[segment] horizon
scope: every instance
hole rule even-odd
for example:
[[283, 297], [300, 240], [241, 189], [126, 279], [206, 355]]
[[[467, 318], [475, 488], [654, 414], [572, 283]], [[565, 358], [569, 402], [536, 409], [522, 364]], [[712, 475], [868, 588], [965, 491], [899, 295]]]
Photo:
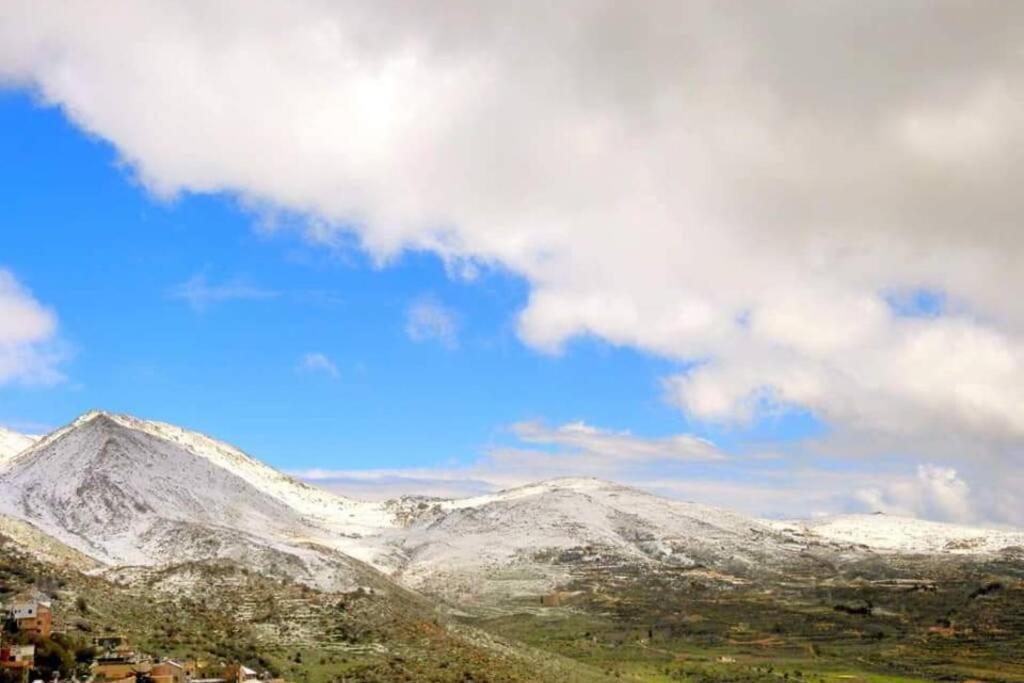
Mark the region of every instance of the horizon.
[[[356, 488], [353, 484], [324, 485], [323, 480], [315, 472], [282, 470], [272, 467], [255, 454], [241, 450], [242, 454], [301, 483], [335, 495], [361, 502], [375, 503], [391, 501], [406, 497], [453, 501], [468, 501], [528, 489], [558, 484], [590, 482], [638, 491], [642, 493], [658, 497], [654, 487], [641, 483], [629, 484], [598, 476], [582, 475], [566, 475], [524, 482], [502, 487], [494, 487], [478, 492], [465, 492], [452, 496], [444, 496], [407, 489], [410, 483], [403, 483], [400, 494], [392, 494], [378, 486], [370, 490], [375, 497], [361, 497], [352, 491]], [[34, 438], [35, 442], [21, 452], [8, 456], [12, 459], [31, 450], [42, 441], [60, 431], [84, 423], [97, 416], [120, 417], [152, 423], [165, 424], [192, 432], [232, 448], [238, 448], [210, 434], [195, 431], [185, 427], [126, 413], [118, 413], [98, 408], [91, 408], [69, 422], [43, 434], [25, 435]], [[806, 517], [765, 516], [759, 519], [782, 522], [811, 522], [851, 516], [884, 516], [900, 518], [934, 524], [950, 524], [911, 515], [875, 510], [833, 514], [819, 514]], [[993, 530], [1023, 530], [1013, 525], [993, 525], [988, 526]], [[703, 504], [697, 501], [676, 498], [686, 503]], [[728, 506], [718, 506], [722, 511], [733, 511]], [[981, 530], [986, 525], [972, 525]]]
[[[321, 484], [316, 477], [302, 476], [309, 473], [272, 469], [301, 483], [341, 497], [368, 503], [387, 502], [406, 497], [433, 499], [443, 501], [469, 501], [524, 490], [562, 484], [594, 483], [618, 488], [629, 489], [657, 497], [656, 493], [639, 484], [629, 484], [595, 476], [560, 476], [523, 483], [473, 494], [449, 497], [411, 492], [394, 496], [386, 495], [376, 488], [379, 498], [361, 498], [346, 493], [344, 484], [339, 490]], [[98, 416], [127, 418], [153, 423], [170, 424], [125, 413], [117, 413], [93, 407], [67, 423], [46, 434], [29, 435], [37, 441], [11, 458], [31, 450], [41, 441], [61, 430], [87, 422]], [[912, 515], [893, 514], [882, 511], [871, 511], [832, 515], [818, 515], [807, 518], [783, 517], [765, 517], [760, 519], [781, 522], [814, 522], [847, 516], [886, 516], [924, 522], [930, 524], [945, 524], [931, 520], [922, 519]], [[235, 448], [232, 444], [223, 441], [210, 434], [195, 432], [216, 442]], [[265, 466], [270, 466], [255, 454], [241, 451], [246, 456]], [[1022, 530], [1009, 525], [998, 526], [992, 525], [991, 530]], [[682, 500], [687, 503], [700, 504], [696, 501]], [[169, 425], [191, 431], [180, 425]], [[724, 511], [732, 511], [726, 507], [720, 507]]]
[[94, 407], [199, 430], [320, 487], [358, 497], [474, 495], [567, 476], [593, 477], [768, 519], [876, 512], [971, 525], [1024, 527], [1018, 493], [1024, 482], [1024, 310], [1016, 300], [1023, 249], [1019, 184], [1024, 70], [1014, 33], [1020, 9], [965, 13], [954, 3], [924, 8], [850, 2], [823, 13], [801, 3], [773, 12], [749, 2], [731, 10], [658, 2], [641, 12], [622, 3], [522, 10], [454, 3], [443, 13], [407, 6], [252, 3], [247, 11], [152, 1], [125, 6], [105, 18], [84, 3], [39, 10], [15, 1], [0, 11], [0, 425], [21, 433], [49, 432]]

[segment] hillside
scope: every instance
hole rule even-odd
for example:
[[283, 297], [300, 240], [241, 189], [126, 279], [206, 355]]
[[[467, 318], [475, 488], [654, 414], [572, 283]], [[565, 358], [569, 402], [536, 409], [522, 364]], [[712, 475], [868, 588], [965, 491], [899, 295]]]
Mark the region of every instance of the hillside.
[[819, 518], [814, 520], [786, 522], [766, 522], [769, 526], [788, 535], [801, 542], [817, 542], [856, 546], [884, 553], [934, 555], [991, 555], [1009, 548], [1024, 547], [1024, 532], [1012, 530], [991, 529], [944, 523], [876, 513], [868, 515], [845, 515]]
[[[175, 426], [93, 411], [0, 463], [0, 532], [8, 590], [41, 585], [55, 594], [64, 628], [127, 630], [151, 652], [242, 659], [315, 683], [346, 675], [358, 680], [490, 680], [495, 681], [604, 680], [606, 675], [635, 680], [778, 680], [781, 660], [790, 679], [803, 669], [818, 671], [820, 681], [852, 657], [870, 672], [984, 677], [986, 662], [998, 662], [1006, 680], [1024, 680], [1019, 644], [1024, 565], [1021, 532], [981, 529], [880, 515], [853, 515], [792, 522], [759, 520], [699, 504], [668, 500], [625, 486], [588, 478], [559, 479], [461, 500], [409, 497], [377, 503], [347, 499], [299, 482], [222, 442]], [[717, 659], [742, 662], [741, 676]], [[87, 615], [75, 612], [79, 597], [90, 607]]]
[[0, 467], [6, 461], [28, 448], [37, 441], [37, 437], [23, 434], [0, 427]]
[[458, 601], [480, 597], [503, 598], [544, 593], [569, 580], [578, 570], [598, 563], [606, 567], [623, 566], [692, 568], [713, 567], [725, 572], [743, 575], [759, 572], [794, 555], [795, 545], [766, 524], [707, 506], [663, 499], [635, 489], [594, 479], [560, 479], [469, 499], [439, 502], [394, 538], [407, 559], [396, 575], [404, 584]]
[[156, 568], [119, 569], [102, 574], [82, 572], [65, 564], [39, 561], [24, 545], [0, 531], [0, 598], [23, 591], [40, 592], [52, 602], [61, 642], [85, 649], [94, 636], [109, 633], [126, 634], [140, 653], [154, 656], [238, 662], [306, 683], [325, 683], [338, 680], [379, 681], [488, 681], [515, 683], [574, 680], [583, 682], [608, 680], [586, 667], [445, 619], [420, 597], [400, 591], [382, 592], [361, 589], [347, 592], [322, 592], [288, 580], [272, 580], [231, 561], [183, 563]]
[[[238, 452], [178, 429], [98, 412], [88, 414], [48, 436], [0, 467], [0, 513], [22, 520], [88, 556], [109, 565], [153, 565], [222, 558], [237, 560], [266, 573], [287, 575], [324, 588], [352, 589], [377, 572], [333, 548], [345, 544], [346, 535], [323, 524], [323, 516], [341, 517], [344, 501], [293, 481]], [[320, 517], [305, 514], [298, 500], [310, 506], [322, 503]]]
[[766, 579], [812, 562], [846, 563], [877, 555], [958, 555], [987, 557], [1024, 544], [1024, 534], [933, 523], [881, 515], [855, 515], [794, 522], [758, 520], [708, 506], [664, 499], [627, 486], [586, 478], [559, 479], [461, 500], [406, 498], [383, 502], [364, 502], [335, 495], [286, 476], [226, 443], [172, 425], [102, 412], [90, 412], [0, 464], [0, 513], [107, 566], [152, 566], [228, 558], [270, 575], [286, 576], [323, 589], [350, 590], [360, 585], [387, 585], [392, 580], [459, 605], [492, 604], [546, 594], [598, 569], [608, 575], [624, 571], [711, 571], [727, 580]]
[[491, 601], [547, 593], [568, 580], [578, 568], [600, 562], [610, 566], [711, 566], [729, 573], [750, 574], [794, 553], [793, 539], [758, 521], [704, 506], [662, 499], [635, 489], [591, 479], [563, 479], [464, 500], [362, 502], [335, 495], [289, 478], [229, 445], [178, 427], [116, 414], [90, 412], [44, 438], [0, 467], [0, 514], [19, 519], [107, 566], [158, 565], [194, 560], [233, 559], [267, 573], [285, 575], [319, 587], [348, 590], [371, 579], [384, 580], [371, 566], [409, 586], [457, 602], [484, 599]]

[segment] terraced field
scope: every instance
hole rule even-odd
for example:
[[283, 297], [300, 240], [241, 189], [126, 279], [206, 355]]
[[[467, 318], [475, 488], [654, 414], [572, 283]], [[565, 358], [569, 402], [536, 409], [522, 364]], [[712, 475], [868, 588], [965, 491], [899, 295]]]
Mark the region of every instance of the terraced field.
[[940, 562], [917, 560], [856, 563], [829, 574], [795, 567], [785, 580], [769, 585], [748, 583], [701, 570], [652, 573], [647, 569], [631, 574], [621, 566], [613, 576], [601, 568], [565, 587], [555, 608], [524, 601], [515, 615], [477, 619], [473, 623], [536, 647], [545, 648], [623, 678], [642, 681], [763, 680], [865, 681], [959, 680], [1024, 681], [1024, 565], [1014, 559], [976, 564], [947, 559]]
[[[804, 557], [767, 578], [730, 575], [700, 567], [665, 567], [617, 562], [575, 563], [570, 581], [552, 593], [444, 610], [425, 598], [380, 579], [347, 593], [326, 593], [285, 578], [270, 578], [226, 561], [185, 563], [161, 568], [82, 569], [30, 558], [0, 535], [0, 596], [31, 588], [52, 596], [58, 626], [69, 648], [84, 647], [97, 633], [125, 632], [139, 651], [159, 656], [241, 662], [301, 683], [368, 681], [460, 681], [588, 683], [592, 681], [806, 681], [815, 683], [898, 682], [945, 680], [1024, 681], [1024, 560], [1010, 552], [993, 559], [862, 556], [841, 561], [834, 557]], [[550, 557], [549, 562], [573, 561], [571, 555]]]

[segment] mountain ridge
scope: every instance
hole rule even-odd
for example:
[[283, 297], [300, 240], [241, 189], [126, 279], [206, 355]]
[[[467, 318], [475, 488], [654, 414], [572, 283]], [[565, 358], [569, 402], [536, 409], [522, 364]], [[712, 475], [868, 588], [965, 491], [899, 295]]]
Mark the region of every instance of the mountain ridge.
[[[336, 548], [343, 542], [329, 543], [335, 533], [266, 490], [291, 480], [253, 460], [221, 459], [197, 451], [195, 439], [180, 439], [181, 433], [164, 429], [160, 424], [93, 411], [60, 429], [0, 467], [0, 513], [28, 523], [78, 551], [108, 565], [152, 565], [200, 559], [226, 558], [252, 564], [254, 568], [293, 576], [324, 587], [348, 587], [362, 581], [375, 570]], [[267, 476], [262, 489], [252, 470], [240, 477], [238, 471], [247, 467]]]
[[330, 589], [374, 581], [384, 587], [392, 579], [406, 587], [458, 601], [543, 594], [596, 567], [688, 571], [705, 568], [740, 577], [779, 572], [815, 553], [838, 559], [883, 554], [992, 555], [1024, 544], [1024, 533], [981, 529], [883, 516], [852, 516], [792, 522], [761, 520], [702, 504], [662, 498], [632, 487], [589, 477], [560, 478], [463, 499], [406, 498], [379, 502], [362, 501], [328, 492], [283, 474], [231, 445], [181, 427], [103, 411], [90, 411], [0, 463], [0, 514], [22, 522], [107, 566], [156, 565], [180, 560], [229, 559]]

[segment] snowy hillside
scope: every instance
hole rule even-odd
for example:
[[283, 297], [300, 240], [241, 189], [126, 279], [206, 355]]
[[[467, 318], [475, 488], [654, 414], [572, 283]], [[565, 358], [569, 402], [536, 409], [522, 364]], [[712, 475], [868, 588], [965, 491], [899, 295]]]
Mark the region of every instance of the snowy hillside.
[[876, 515], [856, 515], [801, 522], [768, 522], [697, 504], [664, 499], [635, 489], [594, 479], [560, 479], [462, 500], [407, 498], [377, 503], [348, 499], [296, 481], [227, 444], [172, 425], [92, 411], [0, 463], [0, 513], [25, 544], [46, 536], [107, 565], [158, 565], [196, 559], [230, 558], [258, 571], [288, 575], [313, 584], [332, 588], [386, 582], [385, 574], [410, 587], [456, 599], [538, 594], [583, 573], [711, 571], [723, 576], [752, 577], [783, 570], [787, 563], [799, 562], [808, 548], [838, 556], [866, 553], [989, 554], [1010, 546], [1024, 546], [1024, 533], [977, 529]]
[[124, 415], [100, 413], [90, 413], [79, 420], [85, 420], [100, 415], [128, 429], [132, 429], [169, 442], [237, 476], [261, 492], [277, 500], [308, 519], [327, 526], [332, 530], [341, 534], [353, 534], [370, 532], [390, 523], [391, 517], [380, 504], [351, 500], [295, 480], [255, 459], [234, 447], [199, 433], [161, 422], [147, 421]]
[[[94, 411], [52, 434], [7, 462], [0, 472], [0, 512], [27, 522], [73, 548], [108, 564], [155, 564], [224, 557], [328, 585], [344, 584], [355, 573], [353, 560], [326, 547], [344, 545], [346, 537], [340, 534], [346, 501], [295, 482], [230, 448], [181, 429]], [[320, 504], [321, 515], [310, 515], [300, 506]], [[351, 511], [356, 528], [366, 526]], [[325, 548], [309, 544], [323, 538]], [[325, 517], [335, 524], [331, 529], [323, 524]]]
[[532, 594], [549, 590], [583, 567], [648, 566], [696, 567], [707, 566], [742, 573], [760, 569], [766, 559], [778, 559], [792, 553], [788, 539], [760, 522], [710, 507], [659, 498], [635, 489], [594, 479], [571, 479], [554, 480], [475, 498], [440, 502], [407, 528], [391, 536], [406, 560], [395, 574], [405, 585], [450, 597], [465, 597], [483, 593]]
[[935, 522], [879, 513], [833, 516], [807, 521], [781, 522], [766, 522], [771, 526], [804, 542], [817, 541], [865, 547], [877, 552], [907, 554], [991, 554], [1007, 548], [1024, 547], [1024, 532], [990, 529]]
[[8, 460], [29, 447], [37, 441], [38, 437], [23, 434], [0, 427], [0, 468]]
[[26, 522], [6, 516], [0, 515], [0, 537], [10, 542], [23, 551], [43, 561], [71, 567], [81, 570], [90, 570], [101, 566], [95, 560], [69, 547]]
[[702, 506], [666, 500], [629, 488], [592, 479], [563, 479], [465, 500], [362, 502], [337, 496], [291, 479], [225, 443], [171, 425], [94, 411], [53, 433], [9, 461], [0, 472], [0, 512], [25, 521], [75, 549], [110, 565], [152, 565], [189, 559], [228, 557], [259, 567], [271, 566], [297, 576], [336, 572], [332, 563], [363, 560], [411, 586], [439, 592], [458, 581], [472, 595], [499, 587], [503, 591], [520, 592], [508, 572], [527, 576], [520, 589], [547, 590], [580, 563], [661, 564], [684, 567], [709, 564], [741, 572], [784, 550], [786, 539], [761, 522]]

